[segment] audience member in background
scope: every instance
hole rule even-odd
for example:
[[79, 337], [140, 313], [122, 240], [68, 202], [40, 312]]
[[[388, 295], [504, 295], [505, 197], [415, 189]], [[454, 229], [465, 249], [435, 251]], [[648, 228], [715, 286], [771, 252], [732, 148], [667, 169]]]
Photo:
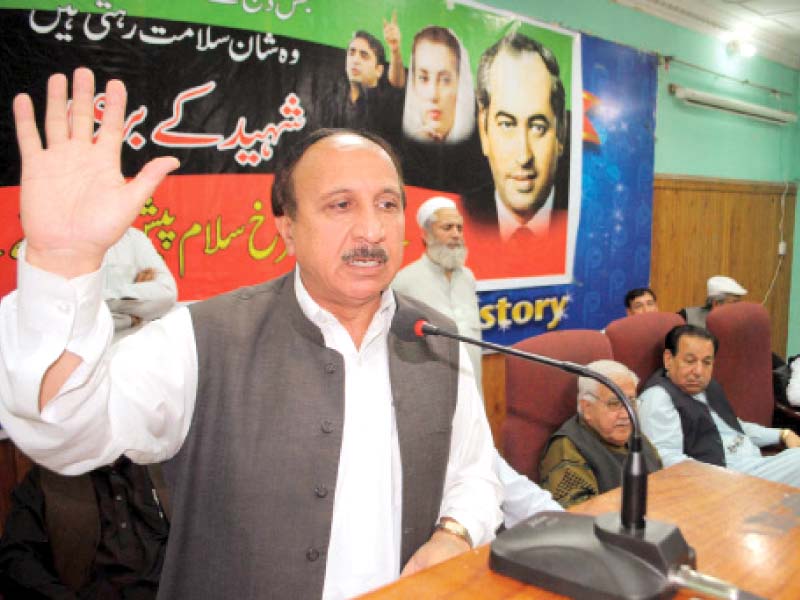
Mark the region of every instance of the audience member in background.
[[[622, 467], [628, 454], [627, 444], [632, 430], [630, 418], [622, 403], [609, 388], [593, 379], [582, 377], [578, 381], [577, 414], [568, 420], [551, 436], [542, 458], [540, 468], [541, 486], [552, 493], [556, 501], [566, 508], [620, 486]], [[597, 360], [586, 366], [607, 377], [621, 389], [635, 408], [638, 377], [623, 364], [610, 360]], [[649, 472], [661, 469], [661, 463], [658, 453], [645, 438], [643, 446], [643, 455]]]
[[102, 266], [104, 277], [103, 297], [109, 307], [114, 321], [114, 341], [131, 333], [142, 324], [160, 317], [168, 312], [175, 306], [177, 298], [177, 287], [173, 276], [162, 258], [156, 251], [148, 237], [140, 230], [130, 227], [116, 243], [107, 250]]
[[[640, 398], [640, 419], [643, 430], [658, 450], [665, 467], [690, 458], [755, 476], [800, 487], [800, 437], [788, 429], [769, 428], [737, 419], [721, 385], [712, 378], [718, 341], [711, 332], [693, 325], [681, 325], [672, 329], [665, 338], [664, 369], [656, 372], [648, 381]], [[759, 447], [769, 446], [782, 443], [788, 448], [773, 456], [762, 456]]]
[[283, 598], [350, 598], [461, 553], [490, 540], [501, 521], [501, 488], [495, 473], [491, 433], [472, 373], [457, 343], [439, 338], [406, 340], [393, 326], [397, 316], [414, 309], [442, 327], [452, 323], [422, 303], [387, 290], [401, 263], [405, 236], [404, 187], [397, 157], [383, 140], [372, 134], [341, 130], [318, 130], [297, 141], [280, 156], [271, 195], [276, 227], [298, 268], [277, 279], [177, 309], [109, 349], [111, 319], [101, 299], [100, 267], [106, 251], [121, 236], [161, 180], [179, 165], [174, 157], [155, 158], [127, 183], [119, 172], [126, 92], [122, 81], [110, 80], [105, 88], [106, 106], [100, 130], [94, 135], [94, 76], [80, 67], [73, 75], [71, 119], [67, 118], [67, 77], [57, 74], [48, 81], [44, 150], [29, 95], [16, 96], [14, 110], [22, 161], [21, 212], [26, 244], [18, 259], [19, 287], [0, 302], [3, 355], [15, 358], [0, 362], [0, 421], [19, 448], [34, 460], [65, 474], [84, 473], [124, 454], [139, 463], [163, 462], [174, 516], [158, 593], [164, 598], [239, 598], [261, 592]]
[[640, 288], [635, 288], [628, 291], [625, 297], [625, 305], [627, 315], [641, 314], [649, 312], [658, 312], [657, 298], [653, 290], [647, 286]]
[[[398, 273], [391, 286], [396, 290], [424, 302], [455, 321], [459, 334], [480, 340], [481, 332], [474, 276], [464, 264], [467, 252], [463, 234], [463, 220], [454, 201], [443, 197], [431, 197], [418, 208], [416, 219], [422, 233], [425, 250], [421, 258], [407, 266]], [[537, 486], [525, 476], [518, 473], [495, 451], [495, 469], [503, 487], [504, 500], [502, 505], [505, 526], [510, 527], [539, 511], [561, 509], [548, 493]], [[479, 389], [482, 389], [480, 347], [463, 344], [469, 354]]]
[[156, 597], [169, 528], [164, 487], [159, 465], [140, 466], [123, 457], [113, 464], [76, 477], [66, 477], [35, 465], [12, 493], [12, 505], [0, 543], [0, 591], [6, 599], [45, 599], [150, 600]]
[[688, 307], [680, 310], [679, 314], [685, 319], [688, 324], [705, 328], [708, 314], [715, 307], [730, 303], [739, 302], [749, 292], [736, 281], [730, 277], [718, 275], [711, 277], [707, 280], [707, 295], [706, 304], [701, 307]]
[[[454, 201], [444, 197], [435, 196], [422, 203], [417, 212], [416, 219], [420, 229], [425, 250], [420, 258], [399, 271], [392, 282], [393, 289], [422, 301], [455, 321], [461, 335], [476, 338], [481, 338], [481, 329], [475, 278], [471, 270], [465, 266], [467, 251], [463, 233], [463, 219]], [[481, 349], [476, 346], [464, 345], [471, 360], [476, 381], [481, 390]]]

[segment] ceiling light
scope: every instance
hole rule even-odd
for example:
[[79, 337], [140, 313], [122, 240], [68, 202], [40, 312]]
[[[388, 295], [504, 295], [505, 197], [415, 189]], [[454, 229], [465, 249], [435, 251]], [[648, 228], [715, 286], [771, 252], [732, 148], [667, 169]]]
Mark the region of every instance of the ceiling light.
[[745, 40], [739, 39], [731, 39], [726, 45], [726, 49], [729, 55], [734, 56], [753, 57], [756, 53], [756, 48], [754, 44]]

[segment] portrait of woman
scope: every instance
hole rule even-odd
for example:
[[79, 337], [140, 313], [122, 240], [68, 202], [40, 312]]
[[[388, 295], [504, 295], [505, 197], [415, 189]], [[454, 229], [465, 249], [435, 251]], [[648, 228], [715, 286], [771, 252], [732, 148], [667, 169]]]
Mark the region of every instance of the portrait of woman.
[[460, 42], [450, 29], [437, 26], [428, 26], [418, 32], [413, 41], [403, 116], [403, 131], [405, 136], [416, 141], [451, 144], [461, 142], [470, 136], [474, 128], [475, 100], [468, 55]]

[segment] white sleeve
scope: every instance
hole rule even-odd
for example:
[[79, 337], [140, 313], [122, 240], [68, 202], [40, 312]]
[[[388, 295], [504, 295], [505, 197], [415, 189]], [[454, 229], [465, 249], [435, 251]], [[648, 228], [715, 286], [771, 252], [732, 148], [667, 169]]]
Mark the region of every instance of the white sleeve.
[[751, 440], [756, 446], [761, 447], [776, 445], [781, 442], [780, 436], [781, 432], [781, 428], [775, 428], [765, 427], [759, 424], [745, 421], [738, 419], [740, 425], [743, 431]]
[[486, 543], [492, 539], [502, 517], [500, 506], [502, 499], [502, 490], [494, 468], [495, 451], [489, 426], [473, 375], [470, 361], [462, 345], [460, 345], [460, 372], [458, 382], [458, 401], [454, 416], [450, 450], [440, 515], [451, 517], [467, 528], [475, 545]]
[[563, 511], [563, 507], [554, 500], [549, 492], [541, 488], [524, 475], [520, 474], [514, 469], [495, 451], [495, 468], [502, 486], [504, 498], [502, 508], [505, 526], [509, 528], [541, 511]]
[[800, 407], [800, 358], [796, 358], [791, 364], [791, 377], [786, 391], [789, 404], [795, 407]]
[[[105, 298], [112, 312], [127, 315], [135, 315], [146, 322], [161, 317], [174, 307], [177, 300], [177, 288], [175, 280], [165, 262], [155, 249], [147, 236], [137, 229], [131, 227], [117, 246], [111, 248], [117, 261], [123, 260], [131, 264], [133, 277], [110, 277], [106, 279]], [[135, 275], [146, 269], [152, 269], [156, 275], [154, 280], [138, 283], [134, 281]]]
[[640, 395], [638, 411], [642, 432], [656, 448], [664, 466], [669, 466], [690, 458], [683, 451], [683, 432], [679, 416], [668, 393], [661, 386], [655, 386], [648, 389]]
[[[193, 413], [197, 380], [197, 359], [191, 318], [187, 309], [181, 309], [148, 326], [109, 350], [113, 328], [109, 312], [102, 298], [102, 275], [100, 271], [69, 280], [38, 269], [26, 263], [21, 252], [18, 267], [18, 290], [5, 297], [0, 305], [0, 422], [17, 445], [35, 461], [63, 474], [77, 474], [111, 462], [124, 453], [137, 462], [154, 462], [164, 460], [175, 454], [185, 438]], [[39, 389], [44, 373], [65, 349], [79, 356], [82, 362], [42, 412], [38, 407]]]

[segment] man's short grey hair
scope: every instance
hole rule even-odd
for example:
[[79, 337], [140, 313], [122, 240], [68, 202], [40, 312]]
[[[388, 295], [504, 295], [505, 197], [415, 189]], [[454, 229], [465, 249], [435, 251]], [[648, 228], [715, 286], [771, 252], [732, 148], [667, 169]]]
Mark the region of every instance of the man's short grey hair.
[[[639, 380], [638, 376], [630, 369], [622, 363], [612, 360], [604, 359], [591, 362], [586, 366], [591, 369], [610, 379], [614, 380], [619, 378], [626, 377], [633, 381], [634, 385], [638, 386]], [[578, 414], [582, 413], [580, 401], [583, 399], [592, 403], [597, 400], [601, 384], [596, 380], [586, 377], [579, 377], [578, 382], [577, 407]]]

